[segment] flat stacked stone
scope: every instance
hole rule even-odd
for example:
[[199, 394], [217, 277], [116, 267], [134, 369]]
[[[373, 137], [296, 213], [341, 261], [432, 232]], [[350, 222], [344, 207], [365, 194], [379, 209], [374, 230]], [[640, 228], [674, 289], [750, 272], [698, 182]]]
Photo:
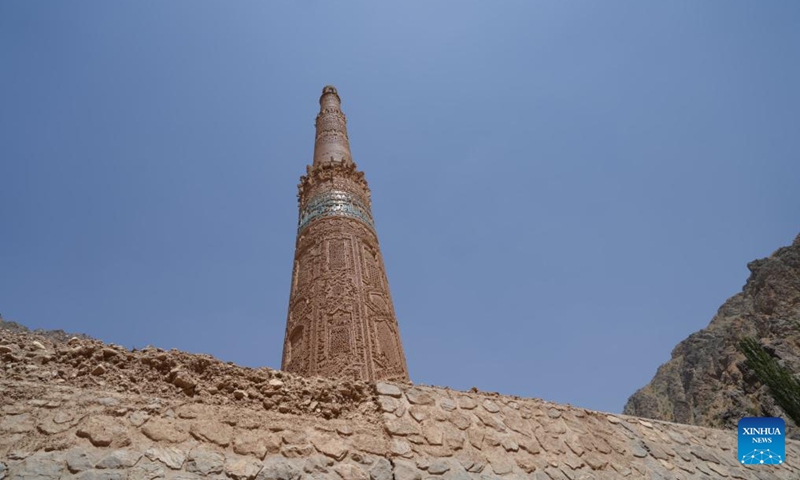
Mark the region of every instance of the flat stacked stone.
[[760, 479], [800, 479], [800, 442], [787, 442], [787, 461], [782, 465], [744, 466], [736, 461], [736, 432], [688, 426], [593, 411], [529, 399], [428, 387], [382, 383], [375, 386], [373, 399], [364, 402], [349, 419], [332, 419], [286, 414], [234, 405], [214, 405], [62, 386], [41, 389], [37, 383], [0, 381], [0, 479], [13, 478], [159, 479], [229, 478], [234, 479], [402, 480], [443, 479], [535, 479], [540, 480], [634, 478], [690, 479], [703, 478]]

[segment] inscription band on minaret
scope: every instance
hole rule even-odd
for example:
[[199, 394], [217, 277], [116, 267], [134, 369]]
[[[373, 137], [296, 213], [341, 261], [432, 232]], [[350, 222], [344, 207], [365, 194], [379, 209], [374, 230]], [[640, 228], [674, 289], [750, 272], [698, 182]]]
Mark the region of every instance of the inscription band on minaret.
[[294, 263], [281, 369], [298, 374], [353, 378], [371, 381], [384, 380], [408, 380], [408, 373], [398, 327], [371, 209], [371, 194], [363, 172], [358, 171], [351, 154], [345, 116], [341, 109], [341, 100], [335, 87], [325, 86], [320, 99], [320, 110], [316, 120], [316, 134], [313, 163], [298, 184], [299, 215]]

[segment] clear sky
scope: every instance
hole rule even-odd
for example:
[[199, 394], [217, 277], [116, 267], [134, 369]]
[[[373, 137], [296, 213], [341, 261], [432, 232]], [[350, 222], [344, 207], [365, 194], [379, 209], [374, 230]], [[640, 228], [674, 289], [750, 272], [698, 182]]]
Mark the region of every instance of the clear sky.
[[31, 327], [82, 332], [129, 348], [150, 345], [206, 353], [247, 366], [279, 367], [288, 302], [297, 217], [296, 184], [312, 158], [317, 103], [323, 85], [335, 84], [344, 103], [354, 158], [371, 183], [375, 218], [412, 380], [419, 383], [515, 394], [615, 412], [650, 379], [678, 341], [706, 325], [724, 300], [741, 289], [748, 275], [746, 264], [790, 243], [800, 230], [800, 7], [797, 1], [516, 2], [252, 2], [36, 2], [7, 0], [0, 9], [0, 314]]

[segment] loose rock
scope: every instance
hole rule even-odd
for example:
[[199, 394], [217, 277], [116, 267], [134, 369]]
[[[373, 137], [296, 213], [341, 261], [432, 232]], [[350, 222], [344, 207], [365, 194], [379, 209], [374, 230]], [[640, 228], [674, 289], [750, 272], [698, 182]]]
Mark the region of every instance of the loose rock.
[[186, 465], [186, 471], [203, 475], [207, 475], [222, 472], [225, 462], [225, 456], [219, 452], [197, 448], [190, 452], [187, 458]]
[[383, 458], [379, 458], [375, 463], [370, 470], [370, 478], [373, 480], [392, 480], [392, 467], [390, 463], [387, 459]]
[[379, 395], [384, 395], [392, 397], [400, 398], [402, 395], [402, 391], [396, 385], [380, 382], [376, 384], [376, 389]]
[[256, 480], [299, 480], [301, 477], [301, 472], [289, 462], [287, 460], [275, 457], [271, 457], [264, 461], [263, 468], [257, 475]]
[[152, 447], [146, 451], [145, 456], [151, 460], [161, 462], [171, 469], [181, 469], [187, 456], [179, 449], [172, 447]]

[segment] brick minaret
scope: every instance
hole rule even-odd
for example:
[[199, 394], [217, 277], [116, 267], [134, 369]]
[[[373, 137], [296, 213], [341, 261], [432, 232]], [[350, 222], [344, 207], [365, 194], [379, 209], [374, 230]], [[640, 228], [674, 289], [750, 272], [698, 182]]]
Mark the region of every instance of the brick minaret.
[[316, 135], [313, 164], [298, 184], [299, 216], [289, 309], [283, 350], [282, 369], [293, 373], [354, 378], [371, 381], [384, 380], [408, 380], [408, 373], [397, 322], [371, 211], [370, 191], [363, 172], [358, 171], [351, 155], [345, 117], [340, 108], [340, 99], [335, 87], [326, 85], [320, 98], [320, 111], [316, 119]]

